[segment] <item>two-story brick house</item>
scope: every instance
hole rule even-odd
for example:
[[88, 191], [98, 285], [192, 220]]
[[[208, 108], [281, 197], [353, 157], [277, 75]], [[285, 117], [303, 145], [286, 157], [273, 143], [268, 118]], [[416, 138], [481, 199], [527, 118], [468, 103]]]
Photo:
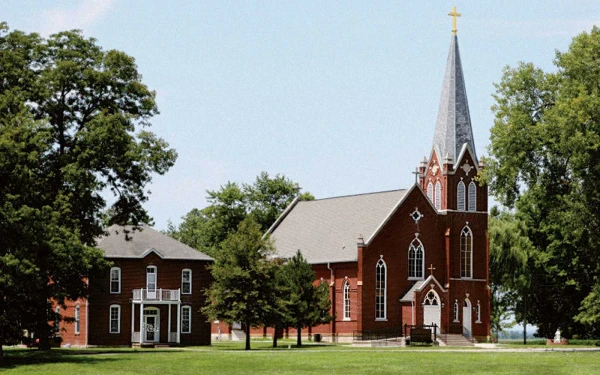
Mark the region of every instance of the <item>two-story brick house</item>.
[[103, 278], [89, 280], [89, 298], [67, 302], [67, 309], [60, 313], [65, 317], [71, 317], [75, 321], [61, 323], [60, 331], [62, 345], [83, 346], [133, 346], [143, 344], [210, 345], [210, 325], [200, 310], [206, 300], [203, 291], [210, 283], [210, 274], [207, 267], [212, 262], [212, 258], [147, 226], [142, 226], [140, 230], [134, 230], [130, 227], [113, 226], [108, 229], [108, 235], [101, 238], [96, 246], [105, 252], [106, 259], [112, 262], [112, 266]]

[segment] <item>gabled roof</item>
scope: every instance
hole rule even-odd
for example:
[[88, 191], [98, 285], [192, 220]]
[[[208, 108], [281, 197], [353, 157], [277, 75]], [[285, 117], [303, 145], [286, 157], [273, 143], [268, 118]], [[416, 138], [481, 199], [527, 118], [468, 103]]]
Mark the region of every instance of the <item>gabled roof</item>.
[[442, 292], [446, 292], [446, 291], [434, 276], [432, 275], [423, 280], [416, 281], [400, 300], [400, 302], [414, 302], [414, 293], [418, 291], [422, 291], [424, 288], [434, 282], [439, 287]]
[[371, 239], [403, 200], [410, 190], [405, 189], [355, 195], [336, 197], [311, 201], [294, 201], [268, 232], [273, 240], [277, 251], [277, 256], [286, 258], [292, 257], [299, 249], [308, 262], [312, 264], [334, 262], [357, 261], [357, 241], [360, 234], [366, 240]]
[[478, 162], [476, 154], [466, 91], [459, 50], [457, 37], [453, 34], [448, 56], [439, 109], [434, 136], [434, 147], [438, 154], [440, 161], [448, 156], [456, 163], [460, 152], [464, 143], [468, 144], [477, 164]]
[[160, 258], [167, 259], [213, 260], [211, 257], [180, 242], [146, 225], [141, 225], [140, 229], [133, 231], [133, 226], [121, 226], [113, 225], [108, 230], [108, 235], [101, 237], [96, 246], [105, 252], [105, 257], [110, 258], [143, 258], [152, 252], [156, 253]]

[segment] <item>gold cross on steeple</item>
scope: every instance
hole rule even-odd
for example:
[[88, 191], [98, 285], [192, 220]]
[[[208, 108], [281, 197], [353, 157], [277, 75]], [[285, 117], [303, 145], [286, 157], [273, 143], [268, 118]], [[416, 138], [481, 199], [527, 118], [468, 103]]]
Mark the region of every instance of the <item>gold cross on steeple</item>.
[[434, 268], [432, 263], [428, 269], [429, 271], [430, 269], [430, 275], [434, 274], [433, 273], [433, 270], [437, 269], [435, 267]]
[[454, 6], [452, 12], [448, 13], [448, 15], [453, 17], [453, 25], [452, 34], [455, 35], [457, 34], [457, 25], [456, 20], [457, 22], [457, 17], [459, 17], [462, 15], [459, 13], [457, 13], [456, 8], [456, 6]]

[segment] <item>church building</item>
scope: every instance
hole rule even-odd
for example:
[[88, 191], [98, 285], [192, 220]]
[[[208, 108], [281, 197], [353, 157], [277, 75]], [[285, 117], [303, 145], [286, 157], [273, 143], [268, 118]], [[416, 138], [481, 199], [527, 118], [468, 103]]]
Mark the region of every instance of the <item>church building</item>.
[[[444, 334], [460, 334], [483, 342], [490, 338], [490, 295], [488, 267], [488, 190], [477, 178], [484, 166], [478, 159], [474, 142], [456, 31], [454, 23], [438, 114], [430, 155], [423, 160], [418, 168], [418, 183], [405, 189], [305, 201], [295, 200], [268, 231], [273, 240], [279, 257], [292, 257], [299, 249], [316, 272], [316, 282], [327, 282], [330, 286], [334, 322], [313, 328], [310, 332], [338, 338], [351, 337], [355, 332], [399, 328], [405, 325], [436, 324]], [[449, 15], [458, 16], [455, 10]]]

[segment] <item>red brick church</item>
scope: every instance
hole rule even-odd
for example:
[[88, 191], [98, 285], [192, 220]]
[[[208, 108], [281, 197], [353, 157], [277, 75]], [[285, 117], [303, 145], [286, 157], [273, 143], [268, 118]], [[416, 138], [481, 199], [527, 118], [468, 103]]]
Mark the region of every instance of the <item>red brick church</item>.
[[422, 161], [418, 169], [418, 183], [407, 189], [328, 198], [311, 201], [294, 201], [268, 231], [274, 241], [279, 257], [291, 257], [299, 249], [315, 270], [317, 279], [329, 283], [335, 320], [329, 324], [312, 328], [312, 332], [340, 338], [352, 336], [353, 332], [435, 323], [443, 333], [455, 333], [485, 341], [490, 336], [490, 301], [487, 228], [488, 216], [488, 190], [476, 179], [483, 167], [476, 154], [457, 37], [454, 29], [450, 46], [438, 115], [430, 156]]

